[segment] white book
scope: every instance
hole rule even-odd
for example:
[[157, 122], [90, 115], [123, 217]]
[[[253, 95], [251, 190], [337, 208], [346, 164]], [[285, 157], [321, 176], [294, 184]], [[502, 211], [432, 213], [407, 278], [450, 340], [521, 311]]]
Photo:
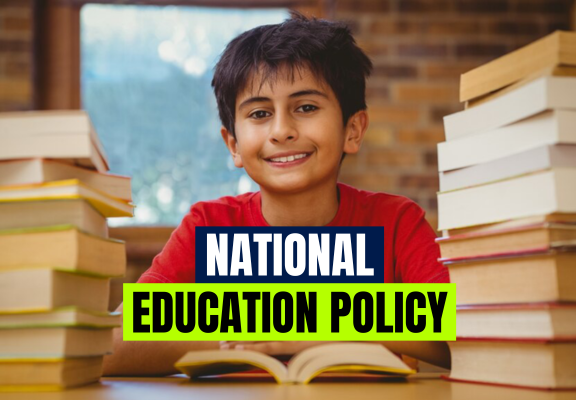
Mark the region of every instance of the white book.
[[110, 279], [101, 277], [89, 276], [77, 273], [60, 271], [49, 268], [42, 268], [32, 269], [26, 268], [24, 269], [0, 270], [0, 314], [8, 314], [38, 312], [44, 312], [63, 307], [69, 307], [73, 306], [97, 312], [105, 312], [108, 308], [110, 289]]
[[92, 170], [72, 165], [59, 161], [39, 158], [31, 159], [3, 161], [0, 162], [0, 186], [8, 186], [36, 184], [72, 179], [77, 179], [88, 186], [101, 192], [111, 197], [117, 198], [128, 202], [132, 200], [130, 180], [129, 177], [106, 173], [102, 173]]
[[511, 178], [556, 167], [561, 167], [576, 168], [576, 144], [572, 145], [547, 145], [538, 147], [534, 149], [488, 162], [450, 171], [440, 172], [440, 192], [446, 192]]
[[444, 117], [445, 136], [448, 141], [492, 130], [521, 120], [550, 109], [576, 109], [576, 77], [559, 77], [545, 76], [515, 90], [480, 105]]
[[76, 357], [98, 356], [112, 353], [112, 344], [113, 336], [111, 328], [93, 329], [58, 327], [50, 328], [20, 328], [0, 329], [0, 359], [22, 359]]
[[287, 366], [273, 357], [258, 352], [243, 350], [216, 350], [190, 351], [177, 361], [175, 367], [193, 379], [208, 376], [238, 372], [250, 369], [263, 369], [272, 375], [278, 383], [307, 383], [322, 372], [356, 373], [360, 372], [401, 376], [405, 376], [415, 373], [396, 356], [382, 345], [365, 343], [335, 343], [333, 344], [324, 344], [306, 349], [295, 355], [289, 362]]
[[90, 121], [88, 114], [82, 110], [72, 110], [68, 111], [33, 111], [0, 113], [0, 160], [37, 157], [61, 159], [74, 164], [104, 172], [108, 171], [108, 161], [102, 145]]
[[576, 213], [576, 168], [553, 168], [553, 169], [484, 185], [463, 189], [438, 194], [439, 230], [447, 230], [505, 221], [512, 219], [555, 213]]
[[108, 238], [108, 228], [105, 216], [104, 217], [86, 201], [81, 199], [71, 200], [22, 201], [6, 202], [0, 202], [0, 231], [13, 229], [36, 228], [58, 225], [74, 225], [79, 229], [88, 233], [105, 238]]
[[0, 188], [0, 202], [36, 201], [43, 200], [59, 200], [82, 199], [88, 201], [103, 217], [132, 217], [134, 207], [132, 204], [120, 199], [113, 198], [89, 187], [76, 179], [71, 180], [57, 181], [34, 185], [28, 185], [4, 187]]
[[576, 110], [556, 110], [545, 112], [519, 122], [507, 126], [457, 140], [438, 143], [438, 157], [439, 171], [449, 171], [495, 160], [545, 145], [561, 143], [570, 144], [576, 144]]

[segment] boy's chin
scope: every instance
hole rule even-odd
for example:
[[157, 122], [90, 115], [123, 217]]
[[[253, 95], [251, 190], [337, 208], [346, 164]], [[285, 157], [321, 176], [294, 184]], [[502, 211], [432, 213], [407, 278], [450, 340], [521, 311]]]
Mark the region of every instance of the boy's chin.
[[[290, 195], [299, 194], [305, 193], [311, 191], [321, 185], [318, 182], [286, 181], [279, 180], [275, 182], [266, 182], [262, 184], [259, 184], [261, 191], [270, 193]], [[325, 184], [328, 181], [326, 180], [322, 182]]]

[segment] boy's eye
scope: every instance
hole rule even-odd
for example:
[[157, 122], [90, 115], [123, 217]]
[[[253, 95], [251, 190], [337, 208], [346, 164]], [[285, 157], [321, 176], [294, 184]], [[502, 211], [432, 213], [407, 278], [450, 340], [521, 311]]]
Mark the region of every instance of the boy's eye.
[[305, 113], [314, 111], [318, 109], [319, 108], [313, 105], [307, 104], [305, 105], [300, 106], [297, 110], [300, 110]]
[[257, 110], [249, 115], [250, 118], [259, 119], [261, 119], [267, 117], [270, 113], [266, 111], [262, 110]]

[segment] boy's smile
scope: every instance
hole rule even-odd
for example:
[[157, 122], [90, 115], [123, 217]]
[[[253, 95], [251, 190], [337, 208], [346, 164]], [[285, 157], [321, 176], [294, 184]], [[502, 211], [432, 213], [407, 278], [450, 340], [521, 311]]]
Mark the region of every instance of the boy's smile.
[[278, 69], [278, 78], [273, 83], [265, 81], [260, 90], [261, 74], [256, 75], [249, 86], [237, 96], [235, 115], [235, 127], [236, 139], [223, 127], [222, 134], [231, 152], [237, 167], [244, 167], [251, 178], [258, 183], [263, 191], [290, 193], [295, 194], [328, 185], [335, 186], [343, 153], [354, 153], [358, 150], [367, 122], [366, 111], [360, 111], [349, 119], [347, 126], [343, 125], [342, 112], [337, 98], [329, 86], [317, 80], [310, 70], [303, 68], [294, 68], [293, 81], [286, 68]]

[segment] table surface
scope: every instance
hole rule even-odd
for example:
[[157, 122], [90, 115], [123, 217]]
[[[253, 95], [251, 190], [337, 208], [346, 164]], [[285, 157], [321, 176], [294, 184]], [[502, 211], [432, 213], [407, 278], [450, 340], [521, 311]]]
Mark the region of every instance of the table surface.
[[484, 399], [559, 400], [576, 400], [576, 392], [558, 391], [556, 392], [507, 388], [485, 385], [449, 382], [439, 379], [437, 375], [414, 376], [406, 381], [353, 382], [316, 382], [306, 385], [279, 385], [267, 379], [255, 381], [244, 380], [191, 382], [183, 376], [156, 378], [103, 378], [99, 383], [59, 392], [33, 393], [0, 393], [0, 400], [113, 400], [183, 399], [239, 400], [276, 399], [286, 400], [291, 399], [328, 399], [332, 400], [345, 399], [397, 399], [408, 400], [463, 399], [467, 400]]

